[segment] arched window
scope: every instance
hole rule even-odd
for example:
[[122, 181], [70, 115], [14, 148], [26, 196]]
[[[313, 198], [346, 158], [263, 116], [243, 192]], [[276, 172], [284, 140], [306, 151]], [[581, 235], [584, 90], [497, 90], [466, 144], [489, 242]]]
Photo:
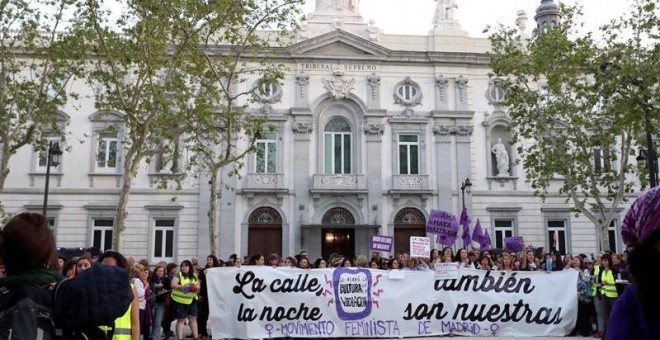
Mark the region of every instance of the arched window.
[[401, 209], [395, 216], [394, 221], [394, 252], [403, 251], [408, 251], [409, 247], [410, 237], [414, 236], [425, 237], [426, 235], [426, 219], [422, 212], [415, 208], [409, 207]]
[[322, 224], [327, 225], [351, 225], [356, 224], [353, 215], [349, 211], [344, 208], [337, 207], [331, 209], [325, 213], [322, 219]]
[[282, 217], [275, 209], [268, 207], [260, 207], [252, 212], [248, 219], [248, 254], [252, 255], [258, 253], [267, 256], [273, 253], [282, 254]]
[[351, 128], [349, 122], [343, 118], [337, 117], [329, 121], [325, 127], [324, 138], [324, 151], [325, 173], [332, 174], [351, 174]]

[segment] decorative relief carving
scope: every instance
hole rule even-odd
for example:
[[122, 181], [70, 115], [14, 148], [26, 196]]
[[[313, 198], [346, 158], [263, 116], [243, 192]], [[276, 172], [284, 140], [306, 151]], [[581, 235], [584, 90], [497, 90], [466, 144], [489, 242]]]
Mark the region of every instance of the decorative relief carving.
[[414, 186], [416, 187], [421, 185], [422, 183], [422, 177], [418, 176], [402, 176], [398, 179], [400, 180], [399, 184], [402, 186]]
[[467, 89], [468, 85], [468, 80], [465, 76], [461, 75], [456, 80], [456, 92], [457, 90], [456, 103], [457, 109], [466, 109], [468, 105]]
[[395, 103], [404, 106], [405, 110], [402, 112], [404, 116], [411, 117], [414, 112], [413, 107], [421, 104], [423, 96], [421, 88], [419, 84], [414, 81], [409, 77], [406, 77], [404, 80], [395, 85], [394, 92], [394, 97]]
[[261, 84], [255, 84], [255, 89], [253, 92], [253, 96], [254, 100], [263, 104], [274, 104], [280, 101], [283, 95], [283, 91], [281, 85], [276, 83], [265, 83]]
[[333, 74], [333, 78], [329, 79], [323, 79], [324, 88], [330, 92], [335, 100], [340, 100], [348, 97], [353, 89], [354, 85], [354, 80], [352, 77], [350, 80], [344, 79], [344, 73], [340, 71], [335, 71]]
[[357, 176], [349, 175], [336, 175], [332, 176], [322, 176], [320, 179], [320, 183], [325, 186], [329, 185], [334, 186], [353, 186], [357, 185], [358, 181]]
[[381, 77], [373, 73], [367, 77], [368, 85], [370, 87], [370, 91], [371, 99], [374, 100], [378, 100], [378, 91], [380, 87]]
[[369, 135], [374, 135], [381, 136], [384, 132], [385, 128], [385, 124], [365, 124], [364, 129], [365, 133]]
[[297, 122], [292, 124], [292, 129], [294, 133], [304, 134], [308, 134], [312, 132], [313, 128], [313, 123], [309, 122]]
[[438, 96], [439, 102], [444, 103], [448, 102], [447, 101], [447, 90], [449, 81], [448, 77], [447, 79], [444, 75], [440, 75], [436, 78], [435, 83], [436, 81], [436, 86], [438, 89]]
[[273, 185], [277, 184], [277, 175], [275, 174], [256, 174], [254, 175], [253, 176], [253, 180], [255, 184], [266, 185]]
[[298, 87], [299, 95], [297, 96], [301, 99], [306, 99], [307, 97], [307, 87], [309, 83], [309, 75], [303, 72], [301, 72], [296, 75], [296, 83]]
[[445, 136], [453, 135], [462, 136], [471, 136], [473, 132], [474, 127], [470, 125], [435, 125], [433, 128], [434, 133], [438, 135]]

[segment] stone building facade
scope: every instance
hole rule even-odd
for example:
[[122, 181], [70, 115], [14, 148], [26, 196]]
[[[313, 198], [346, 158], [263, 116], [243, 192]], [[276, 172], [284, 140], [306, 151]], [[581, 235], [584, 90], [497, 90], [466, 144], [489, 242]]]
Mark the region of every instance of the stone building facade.
[[[231, 189], [222, 189], [219, 210], [219, 255], [224, 258], [233, 253], [243, 256], [258, 252], [290, 255], [306, 249], [312, 258], [338, 252], [351, 255], [368, 254], [371, 237], [376, 234], [394, 236], [396, 250], [407, 250], [410, 235], [424, 236], [430, 209], [437, 208], [459, 214], [464, 201], [474, 222], [479, 219], [498, 247], [505, 236], [522, 235], [533, 247], [558, 248], [565, 253], [594, 253], [598, 247], [596, 228], [585, 218], [574, 216], [564, 198], [552, 194], [544, 203], [535, 197], [526, 182], [523, 169], [516, 164], [516, 149], [506, 128], [511, 121], [500, 104], [506, 94], [488, 75], [488, 40], [468, 37], [454, 17], [455, 1], [439, 1], [428, 36], [389, 35], [361, 18], [357, 1], [316, 0], [316, 10], [307, 20], [282, 60], [289, 70], [281, 83], [258, 90], [253, 110], [268, 110], [269, 122], [277, 128], [256, 143], [258, 151], [247, 158], [241, 175], [222, 179]], [[107, 249], [119, 192], [121, 157], [120, 136], [94, 137], [93, 131], [115, 116], [93, 113], [93, 102], [81, 102], [80, 109], [62, 108], [63, 119], [69, 120], [64, 161], [53, 173], [49, 209], [60, 246], [99, 246]], [[207, 255], [210, 251], [207, 221], [209, 186], [205, 173], [187, 180], [182, 191], [167, 191], [156, 188], [156, 179], [169, 175], [162, 165], [144, 163], [131, 196], [123, 249], [137, 258], [147, 258], [152, 263]], [[40, 166], [40, 153], [25, 146], [14, 159], [3, 201], [9, 211], [40, 210], [45, 167]], [[535, 20], [550, 23], [558, 13], [544, 0]], [[623, 207], [610, 232], [617, 249], [621, 249], [617, 227], [624, 214]], [[508, 166], [498, 168], [494, 145], [506, 153]], [[527, 17], [522, 11], [517, 19], [520, 29], [526, 30]], [[468, 178], [474, 186], [463, 196], [461, 185]]]

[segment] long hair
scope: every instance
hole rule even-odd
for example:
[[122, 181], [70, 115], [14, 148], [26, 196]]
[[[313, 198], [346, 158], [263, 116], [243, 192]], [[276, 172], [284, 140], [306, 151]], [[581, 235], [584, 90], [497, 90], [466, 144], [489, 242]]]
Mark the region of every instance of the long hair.
[[117, 266], [126, 270], [129, 271], [127, 259], [120, 253], [116, 251], [112, 250], [107, 250], [100, 256], [97, 262], [102, 263], [105, 258], [112, 258], [116, 260], [117, 264]]
[[[194, 280], [198, 277], [197, 276], [193, 267], [192, 263], [188, 260], [185, 260], [181, 262], [181, 263], [179, 272], [181, 276], [189, 279]], [[182, 269], [184, 265], [188, 266], [189, 270], [188, 274], [185, 274]]]
[[[221, 266], [218, 259], [215, 255], [212, 254], [207, 256], [207, 259], [210, 258], [212, 259], [212, 267], [217, 267]], [[208, 268], [209, 268], [207, 264], [205, 267]]]

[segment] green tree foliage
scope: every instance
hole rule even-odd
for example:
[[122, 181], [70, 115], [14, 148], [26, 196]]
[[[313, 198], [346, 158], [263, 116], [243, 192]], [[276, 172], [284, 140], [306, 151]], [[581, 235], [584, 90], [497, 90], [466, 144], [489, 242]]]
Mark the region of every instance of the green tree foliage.
[[1, 0], [0, 5], [0, 195], [3, 191], [6, 179], [10, 172], [9, 161], [19, 148], [32, 144], [35, 148], [44, 149], [44, 135], [64, 135], [62, 130], [66, 123], [58, 120], [57, 112], [66, 102], [68, 98], [77, 96], [66, 88], [79, 70], [77, 41], [70, 35], [66, 34], [66, 29], [63, 25], [64, 14], [72, 8], [72, 1], [62, 0], [58, 1], [44, 0], [25, 1], [17, 0]]
[[[279, 31], [290, 26], [297, 13], [298, 0], [247, 1], [243, 0], [175, 0], [164, 3], [159, 0], [136, 0], [122, 1], [84, 0], [77, 15], [77, 34], [85, 40], [88, 63], [88, 80], [96, 90], [96, 108], [102, 111], [119, 111], [124, 119], [111, 129], [124, 135], [122, 156], [123, 168], [122, 185], [115, 222], [113, 247], [121, 249], [129, 198], [133, 181], [142, 162], [151, 160], [154, 155], [164, 155], [166, 161], [176, 159], [171, 168], [180, 179], [200, 166], [204, 169], [213, 169], [236, 162], [249, 150], [237, 153], [233, 141], [238, 135], [251, 136], [259, 133], [264, 119], [243, 114], [238, 99], [242, 93], [231, 92], [251, 74], [271, 73], [273, 67], [266, 61], [273, 56], [262, 51], [269, 44], [281, 42]], [[184, 148], [193, 151], [192, 161], [184, 162], [178, 153]], [[248, 53], [256, 56], [256, 62], [241, 59]], [[273, 33], [258, 33], [260, 29], [274, 29]]]
[[658, 97], [658, 10], [653, 0], [638, 0], [631, 13], [598, 30], [599, 41], [581, 31], [580, 8], [563, 6], [561, 26], [546, 29], [541, 35], [536, 30], [529, 40], [522, 38], [517, 30], [502, 26], [490, 31], [492, 77], [503, 79], [507, 93], [505, 108], [512, 121], [511, 128], [527, 179], [537, 195], [543, 198], [557, 193], [573, 203], [574, 211], [587, 217], [597, 228], [601, 250], [609, 249], [608, 228], [613, 219], [618, 215], [621, 203], [639, 187], [640, 170], [646, 165], [635, 165], [635, 149], [644, 131], [644, 114]]

